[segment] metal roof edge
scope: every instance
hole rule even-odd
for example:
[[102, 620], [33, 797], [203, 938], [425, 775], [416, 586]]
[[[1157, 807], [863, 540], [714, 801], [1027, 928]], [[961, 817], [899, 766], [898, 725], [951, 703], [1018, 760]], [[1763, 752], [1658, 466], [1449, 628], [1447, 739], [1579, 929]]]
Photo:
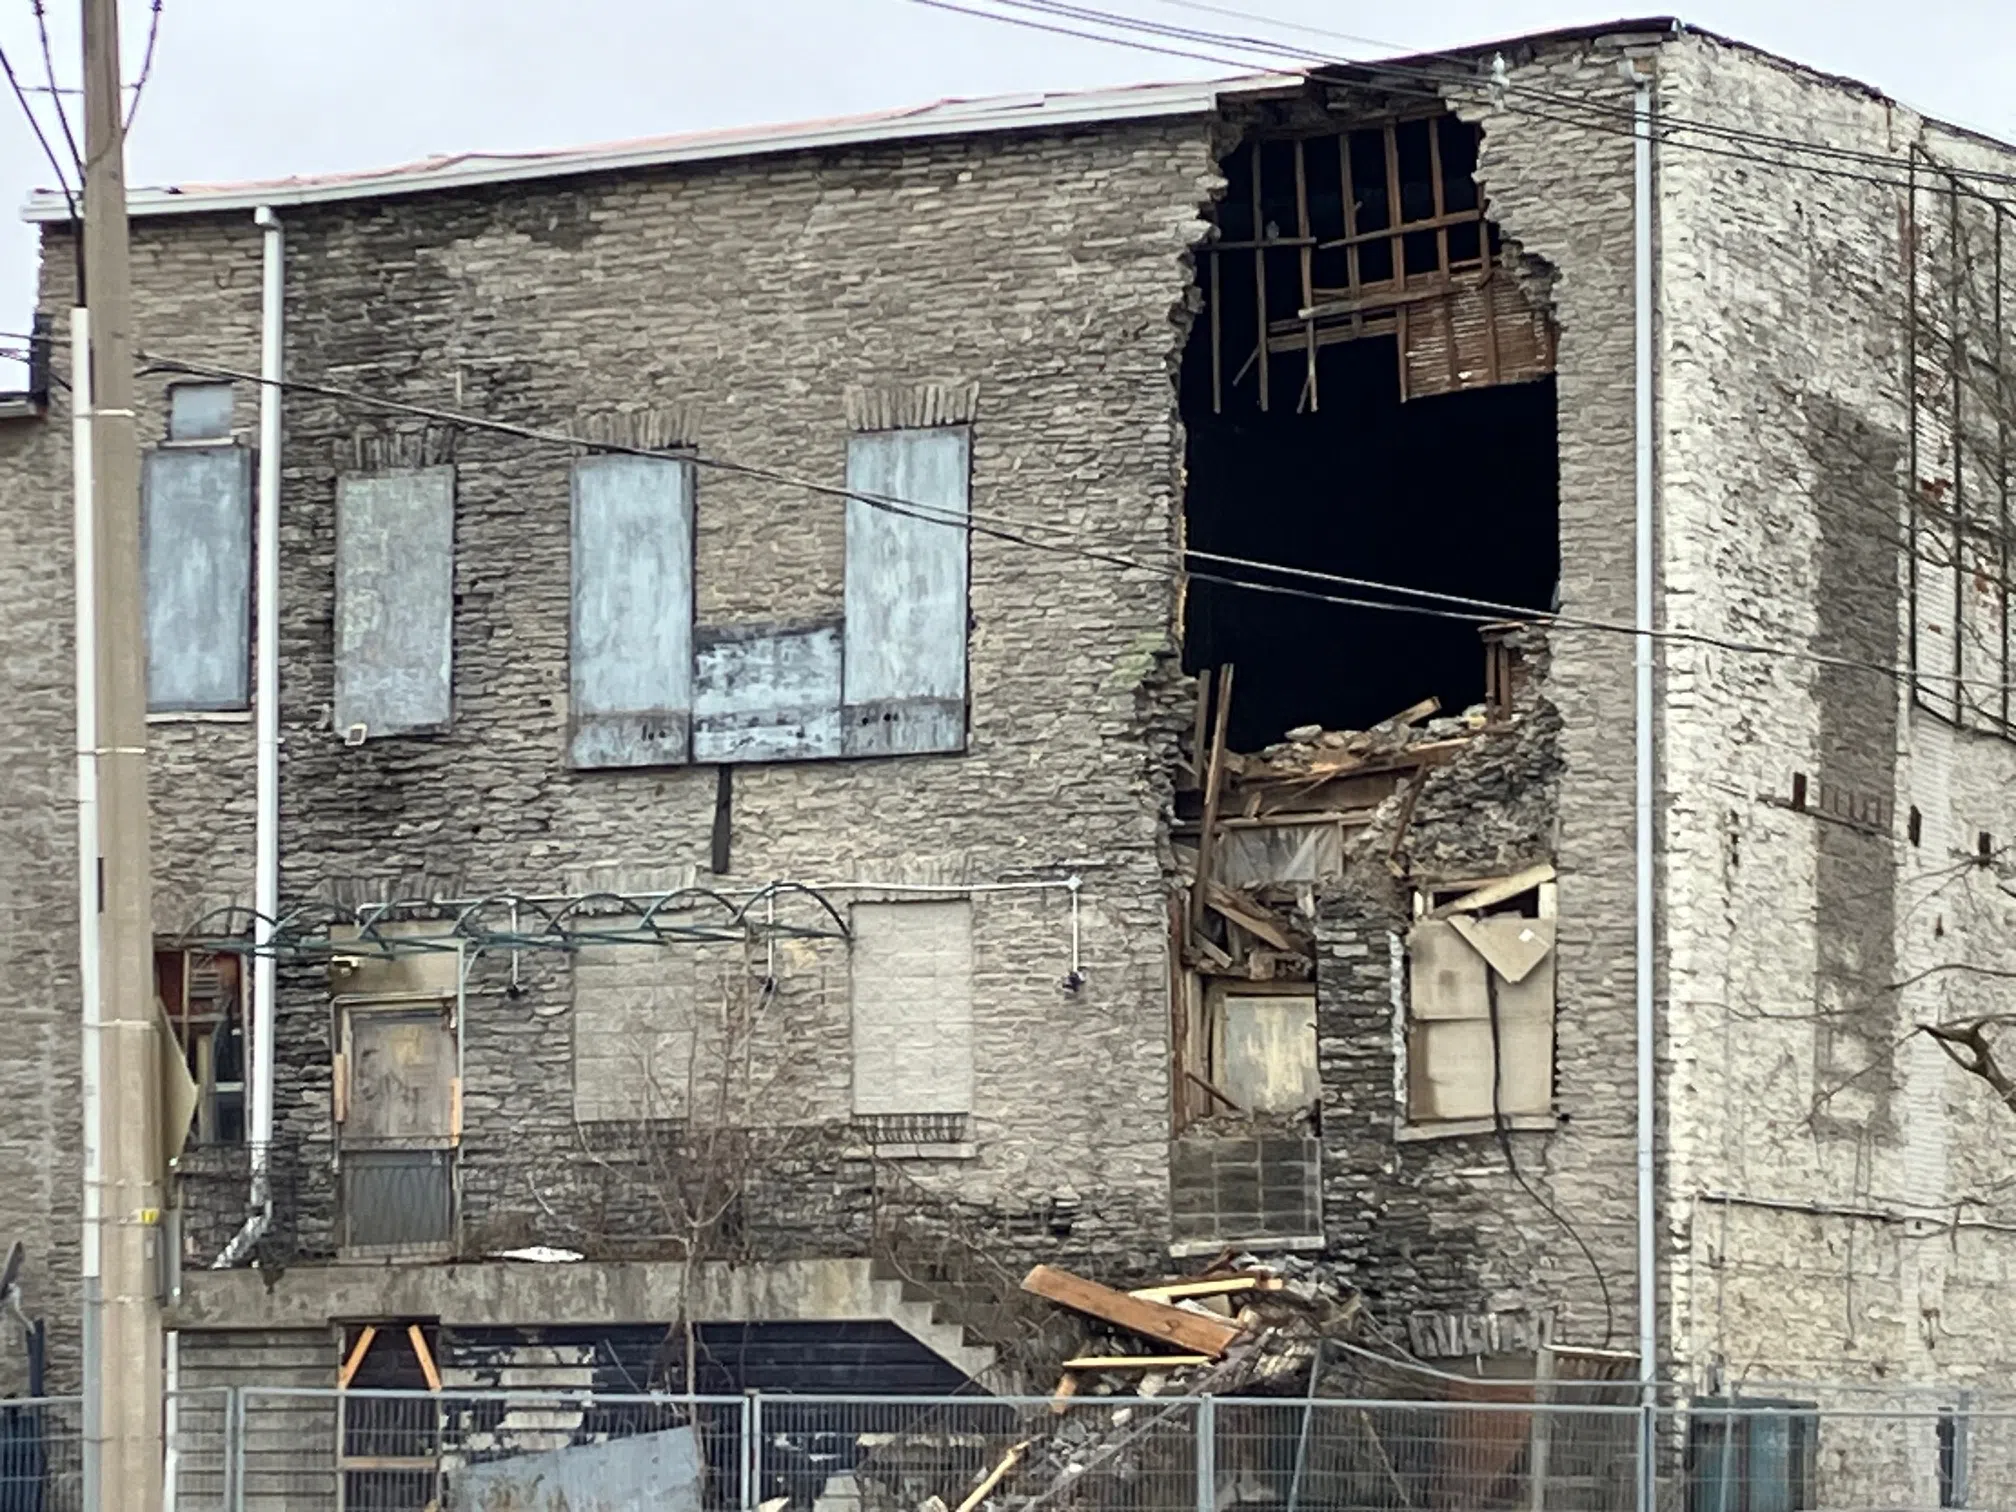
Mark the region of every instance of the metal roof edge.
[[[952, 101], [915, 111], [803, 126], [762, 127], [547, 154], [447, 158], [436, 172], [423, 163], [360, 174], [188, 189], [134, 189], [128, 193], [128, 213], [135, 217], [204, 213], [414, 195], [435, 191], [888, 142], [1162, 118], [1210, 112], [1225, 96], [1301, 85], [1304, 75], [1260, 73], [1191, 83], [1143, 86], [1045, 98], [1032, 108], [1026, 95], [1003, 98], [999, 103]], [[43, 189], [30, 195], [21, 213], [27, 223], [67, 222], [72, 216], [63, 196]]]

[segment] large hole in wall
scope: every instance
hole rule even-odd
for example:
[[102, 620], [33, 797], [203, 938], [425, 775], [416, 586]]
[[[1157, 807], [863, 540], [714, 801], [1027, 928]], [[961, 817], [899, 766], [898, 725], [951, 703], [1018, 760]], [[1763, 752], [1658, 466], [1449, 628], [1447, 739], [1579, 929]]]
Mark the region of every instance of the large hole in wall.
[[[1545, 611], [1554, 605], [1558, 572], [1558, 469], [1552, 325], [1521, 279], [1474, 185], [1478, 130], [1445, 116], [1380, 122], [1328, 134], [1245, 141], [1222, 161], [1229, 184], [1215, 211], [1219, 240], [1198, 250], [1198, 279], [1205, 304], [1184, 352], [1180, 401], [1188, 436], [1186, 514], [1189, 549]], [[1192, 556], [1185, 625], [1186, 669], [1237, 666], [1228, 740], [1235, 749], [1257, 750], [1299, 724], [1360, 730], [1432, 694], [1452, 713], [1484, 700], [1485, 658], [1475, 622], [1228, 586], [1215, 577], [1389, 604], [1406, 600], [1388, 591], [1342, 587]]]

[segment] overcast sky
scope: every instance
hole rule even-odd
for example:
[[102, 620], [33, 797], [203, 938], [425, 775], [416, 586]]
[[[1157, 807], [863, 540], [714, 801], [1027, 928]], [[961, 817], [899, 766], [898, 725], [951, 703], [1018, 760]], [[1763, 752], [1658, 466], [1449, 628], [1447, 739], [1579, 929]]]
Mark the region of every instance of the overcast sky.
[[[1228, 72], [1209, 64], [1038, 32], [890, 0], [164, 0], [157, 54], [128, 154], [134, 184], [247, 178], [376, 166], [448, 151], [559, 146], [691, 129], [849, 113], [949, 96], [1061, 89]], [[2010, 140], [2016, 136], [2016, 7], [2007, 0], [1705, 0], [1682, 19], [1873, 84], [1915, 107]], [[1188, 0], [1085, 0], [1093, 5], [1189, 26], [1259, 32], [1364, 56], [1377, 48], [1287, 30], [1294, 23], [1422, 50], [1615, 17], [1621, 6], [1575, 0], [1419, 0], [1411, 6], [1347, 4], [1339, 0], [1213, 0], [1254, 19], [1238, 22]], [[0, 197], [14, 206], [53, 175], [11, 98], [0, 97]], [[11, 214], [0, 222], [0, 328], [20, 329], [32, 302], [35, 236]], [[0, 41], [25, 85], [45, 82], [29, 0], [0, 0]], [[76, 0], [49, 0], [60, 83], [77, 83]], [[134, 77], [147, 28], [148, 0], [124, 0], [128, 79]], [[0, 369], [0, 387], [19, 386], [18, 369]]]

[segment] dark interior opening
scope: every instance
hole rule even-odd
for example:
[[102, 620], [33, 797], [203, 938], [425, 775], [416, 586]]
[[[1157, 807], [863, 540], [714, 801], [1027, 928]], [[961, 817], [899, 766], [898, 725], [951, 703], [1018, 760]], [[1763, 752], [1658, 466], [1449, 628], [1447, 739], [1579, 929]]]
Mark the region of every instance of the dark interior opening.
[[[1180, 405], [1187, 432], [1186, 538], [1191, 549], [1545, 611], [1554, 607], [1558, 574], [1558, 470], [1554, 377], [1406, 398], [1396, 334], [1370, 334], [1316, 346], [1313, 385], [1307, 348], [1295, 340], [1266, 357], [1270, 403], [1262, 410], [1256, 349], [1263, 303], [1270, 323], [1294, 320], [1306, 286], [1297, 247], [1198, 261], [1205, 308], [1193, 326], [1181, 373]], [[1484, 700], [1485, 657], [1476, 622], [1396, 609], [1345, 605], [1225, 584], [1218, 578], [1391, 605], [1394, 595], [1191, 558], [1185, 629], [1185, 670], [1236, 665], [1228, 740], [1235, 749], [1257, 750], [1299, 724], [1360, 730], [1433, 694], [1452, 713]], [[1292, 202], [1293, 166], [1277, 169], [1271, 143], [1235, 150], [1223, 163], [1229, 182], [1218, 219], [1227, 243], [1300, 235], [1314, 243], [1311, 275], [1320, 302], [1326, 277], [1322, 241], [1346, 236], [1342, 195], [1318, 192], [1340, 147], [1308, 145], [1302, 172], [1310, 185], [1305, 229]], [[1444, 211], [1456, 205], [1475, 153], [1446, 132]], [[1396, 162], [1404, 224], [1421, 198], [1404, 130]], [[1357, 191], [1353, 230], [1386, 225], [1383, 196]], [[1393, 271], [1364, 250], [1357, 278]], [[1410, 284], [1416, 257], [1413, 232], [1400, 245]], [[1266, 194], [1253, 194], [1255, 158]], [[1222, 359], [1214, 375], [1213, 327]], [[1357, 131], [1339, 140], [1360, 151]], [[1273, 203], [1284, 182], [1291, 200]]]

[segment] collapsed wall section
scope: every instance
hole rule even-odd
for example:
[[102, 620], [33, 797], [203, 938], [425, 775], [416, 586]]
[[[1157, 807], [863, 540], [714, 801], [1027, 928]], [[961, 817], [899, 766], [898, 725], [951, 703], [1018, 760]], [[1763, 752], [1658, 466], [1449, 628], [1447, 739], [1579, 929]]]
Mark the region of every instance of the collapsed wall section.
[[[1177, 936], [1189, 976], [1178, 1012], [1176, 1219], [1261, 1188], [1259, 1239], [1272, 1248], [1317, 1244], [1418, 1355], [1526, 1354], [1544, 1340], [1600, 1349], [1624, 1342], [1632, 1284], [1630, 880], [1615, 847], [1630, 825], [1629, 647], [1624, 638], [1479, 627], [1523, 610], [1629, 620], [1631, 487], [1629, 143], [1472, 106], [1474, 90], [1451, 86], [1451, 111], [1371, 77], [1323, 85], [1241, 122], [1184, 375], [1190, 565], [1186, 655], [1208, 684], [1178, 811], [1177, 854], [1207, 880]], [[1532, 79], [1617, 95], [1613, 48], [1583, 43], [1516, 60]], [[1321, 1160], [1320, 1196], [1301, 1233], [1267, 1191]], [[1437, 940], [1462, 990], [1430, 1000]], [[1275, 1046], [1290, 1031], [1306, 1059], [1297, 1073]]]

